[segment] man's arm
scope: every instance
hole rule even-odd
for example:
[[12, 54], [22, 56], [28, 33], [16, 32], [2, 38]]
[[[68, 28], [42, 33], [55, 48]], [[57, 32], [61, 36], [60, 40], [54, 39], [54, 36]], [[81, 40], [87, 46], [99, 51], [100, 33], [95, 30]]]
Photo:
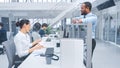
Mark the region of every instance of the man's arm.
[[78, 20], [83, 18], [83, 16], [79, 16], [81, 17], [76, 17], [72, 19], [72, 23], [76, 24], [77, 23], [80, 21]]
[[92, 16], [94, 17], [90, 17], [81, 19], [78, 20], [78, 23], [92, 23], [97, 21], [97, 17], [96, 16]]

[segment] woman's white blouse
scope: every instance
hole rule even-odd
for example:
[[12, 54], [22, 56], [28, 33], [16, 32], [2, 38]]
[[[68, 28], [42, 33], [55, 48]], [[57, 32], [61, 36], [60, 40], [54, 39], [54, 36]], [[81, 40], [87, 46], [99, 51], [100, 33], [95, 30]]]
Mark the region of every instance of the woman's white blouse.
[[14, 42], [16, 47], [16, 54], [20, 57], [22, 57], [28, 55], [29, 53], [28, 49], [31, 47], [32, 47], [32, 43], [30, 43], [30, 36], [27, 34], [25, 34], [20, 31], [19, 31], [14, 38]]

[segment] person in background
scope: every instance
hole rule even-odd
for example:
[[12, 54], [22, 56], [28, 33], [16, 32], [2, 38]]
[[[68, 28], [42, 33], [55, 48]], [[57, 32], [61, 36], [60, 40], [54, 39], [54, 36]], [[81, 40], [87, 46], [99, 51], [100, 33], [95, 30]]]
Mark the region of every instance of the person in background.
[[[72, 20], [72, 21], [74, 24], [78, 23], [76, 24], [85, 23], [92, 23], [92, 56], [94, 51], [94, 50], [96, 46], [95, 34], [95, 30], [97, 23], [97, 16], [91, 12], [92, 6], [93, 5], [89, 2], [84, 2], [83, 4], [82, 2], [81, 9], [81, 16], [77, 18]], [[83, 63], [86, 65], [86, 62]]]
[[[2, 41], [3, 42], [7, 40], [7, 31], [3, 29], [3, 23], [0, 23], [0, 45], [2, 45]], [[0, 47], [0, 54], [4, 54], [4, 50], [3, 47]]]
[[32, 36], [33, 40], [34, 41], [38, 39], [41, 39], [41, 37], [39, 33], [41, 26], [41, 24], [39, 23], [35, 23], [33, 26]]
[[3, 29], [3, 23], [0, 23], [0, 44], [3, 44], [1, 43], [7, 40], [7, 31]]
[[39, 32], [40, 36], [43, 37], [47, 34], [45, 32], [48, 26], [45, 22], [44, 24], [43, 22], [41, 30]]
[[43, 46], [37, 43], [41, 42], [40, 41], [40, 39], [36, 40], [35, 41], [31, 43], [30, 41], [30, 37], [28, 33], [30, 30], [30, 21], [26, 19], [24, 19], [20, 21], [19, 24], [20, 30], [16, 35], [14, 38], [14, 42], [16, 47], [16, 55], [15, 60], [23, 60], [31, 53], [35, 50], [43, 48]]

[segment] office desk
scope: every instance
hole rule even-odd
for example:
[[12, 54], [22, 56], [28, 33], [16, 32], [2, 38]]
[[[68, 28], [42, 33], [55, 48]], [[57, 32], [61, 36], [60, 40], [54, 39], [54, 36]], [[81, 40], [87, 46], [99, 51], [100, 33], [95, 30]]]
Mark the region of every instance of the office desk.
[[61, 62], [52, 60], [52, 63], [50, 65], [46, 64], [46, 62], [45, 57], [39, 57], [41, 56], [34, 54], [32, 54], [29, 56], [28, 57], [18, 68], [60, 68], [60, 63]]
[[[60, 68], [60, 60], [59, 61], [54, 61], [53, 59], [50, 65], [46, 64], [46, 60], [45, 57], [41, 57], [39, 54], [41, 53], [45, 53], [46, 49], [38, 50], [35, 51], [31, 54], [23, 62], [18, 68]], [[46, 47], [54, 47], [56, 51], [59, 51], [55, 48], [55, 42], [53, 43], [53, 42], [42, 42], [42, 44], [45, 44]], [[59, 54], [56, 54], [59, 55]], [[49, 45], [47, 46], [47, 45]], [[55, 52], [56, 53], [56, 52]], [[57, 52], [58, 53], [58, 52]]]
[[[40, 50], [36, 51], [35, 51], [29, 56], [28, 57], [18, 68], [85, 68], [84, 64], [83, 63], [83, 40], [71, 39], [62, 39], [61, 41], [61, 45], [60, 50], [61, 50], [60, 52], [58, 47], [58, 51], [56, 47], [55, 48], [55, 54], [57, 54], [60, 58], [60, 60], [58, 61], [53, 61], [52, 59], [52, 63], [51, 65], [47, 65], [46, 63], [46, 59], [43, 57], [41, 57], [37, 54], [42, 53], [44, 53], [45, 50], [39, 51]], [[48, 44], [50, 48], [51, 46], [54, 47], [55, 45], [54, 46], [52, 42], [51, 45], [49, 41], [47, 44], [46, 42], [46, 47]], [[43, 44], [45, 44], [44, 42]]]

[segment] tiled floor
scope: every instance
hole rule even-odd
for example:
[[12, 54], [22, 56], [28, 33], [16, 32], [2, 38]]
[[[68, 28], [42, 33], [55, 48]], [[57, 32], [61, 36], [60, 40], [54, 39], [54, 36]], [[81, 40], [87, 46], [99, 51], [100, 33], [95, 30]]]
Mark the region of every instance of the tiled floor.
[[94, 50], [93, 62], [94, 66], [93, 64], [94, 67], [92, 68], [120, 68], [120, 48], [117, 47], [111, 44], [105, 42], [99, 41], [97, 41], [97, 45], [95, 51]]
[[[93, 68], [120, 68], [120, 48], [117, 47], [111, 44], [105, 42], [99, 41], [97, 41], [97, 45], [95, 51], [94, 50], [93, 63]], [[0, 55], [0, 68], [7, 68], [8, 64], [7, 56], [5, 55]]]
[[0, 55], [0, 68], [8, 68], [8, 60], [6, 55], [4, 54], [5, 55]]

